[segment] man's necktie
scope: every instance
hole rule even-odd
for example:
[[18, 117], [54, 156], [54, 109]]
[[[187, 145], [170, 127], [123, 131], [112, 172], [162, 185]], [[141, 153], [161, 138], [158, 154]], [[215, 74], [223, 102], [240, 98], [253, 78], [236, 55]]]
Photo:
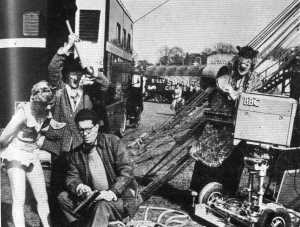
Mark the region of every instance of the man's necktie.
[[75, 107], [77, 103], [78, 97], [79, 96], [77, 90], [75, 89], [73, 89], [71, 94], [71, 98], [74, 105], [74, 107]]

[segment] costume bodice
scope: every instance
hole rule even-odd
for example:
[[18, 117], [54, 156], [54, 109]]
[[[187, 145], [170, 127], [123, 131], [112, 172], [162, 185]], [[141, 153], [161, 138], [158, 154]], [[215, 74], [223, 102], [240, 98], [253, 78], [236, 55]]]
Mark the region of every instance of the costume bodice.
[[46, 119], [38, 119], [34, 116], [33, 115], [30, 107], [30, 103], [26, 103], [24, 104], [20, 104], [17, 109], [14, 117], [19, 117], [23, 115], [21, 114], [24, 114], [26, 120], [24, 125], [17, 134], [18, 135], [16, 137], [20, 140], [24, 142], [28, 142], [32, 143], [36, 142], [39, 136], [39, 133], [43, 124], [45, 120]]

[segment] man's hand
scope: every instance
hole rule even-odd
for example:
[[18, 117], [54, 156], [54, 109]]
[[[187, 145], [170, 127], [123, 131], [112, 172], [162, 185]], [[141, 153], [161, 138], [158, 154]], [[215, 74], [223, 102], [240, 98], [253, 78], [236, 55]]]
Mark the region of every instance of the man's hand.
[[229, 93], [229, 96], [232, 100], [236, 100], [239, 96], [241, 93], [240, 91], [236, 91], [232, 89]]
[[99, 196], [96, 198], [96, 202], [98, 200], [105, 200], [109, 202], [112, 201], [116, 201], [117, 199], [117, 197], [113, 191], [109, 190], [106, 191], [104, 190], [102, 191], [101, 191]]
[[95, 72], [93, 67], [91, 66], [89, 66], [85, 68], [88, 74], [92, 76], [93, 77], [95, 77]]
[[109, 86], [109, 81], [102, 71], [96, 70], [95, 72], [94, 67], [90, 66], [88, 67], [86, 67], [87, 74], [91, 76], [89, 77], [95, 80], [93, 81], [95, 81], [103, 86]]
[[59, 48], [57, 53], [60, 55], [64, 54], [64, 55], [68, 56], [70, 54], [72, 46], [73, 47], [75, 43], [75, 42], [79, 42], [79, 40], [78, 36], [73, 33], [68, 36], [68, 42], [63, 44], [65, 45], [64, 46], [60, 48]]
[[96, 77], [95, 81], [103, 87], [103, 90], [107, 90], [109, 86], [110, 83], [108, 79], [104, 74], [103, 72], [98, 71], [98, 75]]
[[76, 189], [77, 196], [80, 196], [78, 197], [85, 195], [86, 197], [90, 195], [92, 192], [91, 188], [87, 185], [83, 184], [79, 184]]
[[79, 85], [81, 87], [88, 85], [90, 85], [94, 84], [95, 80], [95, 79], [94, 77], [90, 77], [85, 75], [83, 75], [80, 80]]
[[69, 33], [68, 40], [68, 44], [67, 45], [71, 47], [74, 46], [75, 42], [79, 42], [80, 41], [78, 36], [76, 34], [72, 33], [70, 35]]

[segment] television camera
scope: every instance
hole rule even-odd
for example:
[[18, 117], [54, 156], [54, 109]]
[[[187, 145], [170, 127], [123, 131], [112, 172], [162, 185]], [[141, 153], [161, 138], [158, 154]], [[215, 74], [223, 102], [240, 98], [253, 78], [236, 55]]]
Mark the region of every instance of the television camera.
[[[244, 164], [248, 177], [248, 182], [246, 188], [233, 197], [224, 194], [222, 183], [212, 182], [205, 185], [198, 195], [198, 202], [195, 206], [195, 215], [217, 226], [249, 226], [258, 227], [269, 226], [273, 227], [278, 226], [282, 227], [299, 226], [299, 213], [282, 204], [279, 198], [283, 190], [279, 191], [275, 201], [266, 198], [265, 194], [266, 190], [264, 183], [270, 170], [269, 168], [276, 154], [284, 152], [288, 150], [297, 150], [297, 148], [290, 147], [297, 106], [296, 100], [282, 96], [267, 95], [258, 93], [242, 93], [238, 101], [238, 105], [236, 115], [234, 135], [234, 145], [241, 143], [245, 143], [248, 148], [244, 158]], [[285, 187], [283, 180], [280, 188]]]

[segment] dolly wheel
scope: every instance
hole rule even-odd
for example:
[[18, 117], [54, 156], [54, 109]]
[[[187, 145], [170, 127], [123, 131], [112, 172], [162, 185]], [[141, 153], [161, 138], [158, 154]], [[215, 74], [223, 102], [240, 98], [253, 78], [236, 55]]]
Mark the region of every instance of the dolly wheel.
[[209, 205], [216, 199], [221, 197], [223, 192], [223, 185], [217, 182], [211, 182], [204, 186], [202, 190], [200, 191], [199, 196], [199, 201], [198, 199], [199, 204], [205, 204]]
[[257, 224], [256, 223], [256, 227], [291, 227], [291, 219], [288, 213], [285, 209], [281, 208], [278, 208], [274, 210], [270, 209], [265, 209], [262, 213], [260, 218]]

